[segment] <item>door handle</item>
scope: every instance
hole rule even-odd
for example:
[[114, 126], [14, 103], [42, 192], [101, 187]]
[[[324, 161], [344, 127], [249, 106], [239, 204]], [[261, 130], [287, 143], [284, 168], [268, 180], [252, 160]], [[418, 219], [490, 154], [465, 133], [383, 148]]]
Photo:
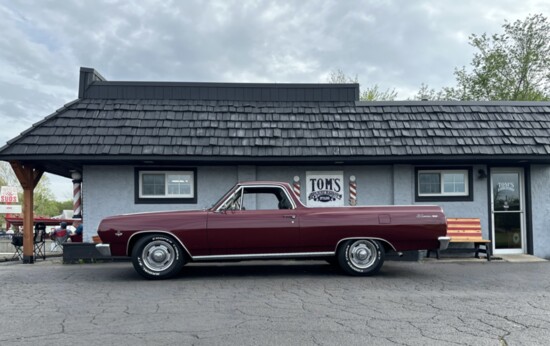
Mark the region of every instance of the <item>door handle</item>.
[[283, 217], [285, 218], [296, 219], [296, 215], [284, 215]]

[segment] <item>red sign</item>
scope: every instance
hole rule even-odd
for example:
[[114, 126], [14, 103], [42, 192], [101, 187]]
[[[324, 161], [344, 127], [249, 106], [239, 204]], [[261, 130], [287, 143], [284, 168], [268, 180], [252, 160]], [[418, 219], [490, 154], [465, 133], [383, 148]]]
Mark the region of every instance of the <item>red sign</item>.
[[2, 186], [0, 190], [0, 203], [17, 203], [18, 201], [18, 192], [16, 187], [8, 186]]

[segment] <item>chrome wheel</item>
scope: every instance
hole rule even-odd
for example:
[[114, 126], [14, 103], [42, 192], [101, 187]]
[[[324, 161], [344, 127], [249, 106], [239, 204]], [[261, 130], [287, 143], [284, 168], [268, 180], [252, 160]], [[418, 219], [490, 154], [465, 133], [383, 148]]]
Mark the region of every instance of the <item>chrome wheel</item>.
[[146, 279], [164, 279], [169, 278], [179, 273], [186, 262], [185, 256], [183, 252], [183, 248], [171, 235], [159, 234], [147, 234], [140, 237], [137, 241], [132, 250], [132, 262], [136, 271]]
[[142, 252], [143, 263], [149, 270], [157, 272], [163, 271], [170, 267], [174, 263], [175, 257], [175, 250], [171, 244], [163, 240], [156, 240], [147, 244], [144, 248]]
[[380, 241], [372, 239], [353, 239], [343, 242], [339, 247], [337, 255], [339, 266], [346, 272], [351, 275], [366, 276], [375, 274], [379, 271], [383, 264], [385, 256], [385, 251]]
[[371, 241], [363, 240], [359, 240], [354, 243], [350, 246], [348, 250], [349, 258], [352, 264], [358, 268], [365, 269], [373, 265], [377, 258], [377, 249], [375, 245]]

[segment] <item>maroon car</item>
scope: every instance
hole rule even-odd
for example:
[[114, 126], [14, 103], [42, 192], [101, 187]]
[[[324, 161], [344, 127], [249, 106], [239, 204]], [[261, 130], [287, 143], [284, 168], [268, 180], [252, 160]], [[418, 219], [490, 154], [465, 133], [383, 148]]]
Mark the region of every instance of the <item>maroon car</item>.
[[278, 182], [244, 182], [236, 185], [209, 209], [198, 211], [178, 211], [132, 214], [108, 217], [100, 223], [98, 233], [103, 243], [110, 247], [110, 253], [115, 256], [131, 256], [136, 271], [144, 277], [150, 279], [168, 278], [178, 273], [186, 262], [260, 259], [305, 258], [324, 258], [331, 262], [336, 262], [348, 273], [354, 275], [372, 275], [380, 270], [387, 251], [399, 251], [446, 248], [449, 240], [446, 236], [446, 217], [439, 206], [387, 206], [312, 208], [305, 207], [293, 192], [289, 184]]

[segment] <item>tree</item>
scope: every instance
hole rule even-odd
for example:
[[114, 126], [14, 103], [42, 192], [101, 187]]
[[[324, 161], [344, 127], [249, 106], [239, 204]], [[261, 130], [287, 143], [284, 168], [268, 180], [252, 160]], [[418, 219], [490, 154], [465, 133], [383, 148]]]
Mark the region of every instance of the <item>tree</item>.
[[394, 101], [397, 96], [397, 92], [393, 89], [380, 90], [378, 85], [376, 84], [371, 87], [367, 87], [366, 90], [362, 91], [360, 97], [360, 101]]
[[[51, 191], [50, 184], [48, 177], [44, 175], [35, 188], [34, 193], [34, 201], [33, 210], [35, 215], [46, 216], [55, 216], [61, 214], [62, 210], [60, 208], [65, 206], [65, 204], [56, 201], [53, 192]], [[10, 165], [5, 162], [0, 162], [0, 186], [8, 185], [17, 187], [19, 190], [19, 198], [20, 204], [23, 204], [23, 194], [22, 189]], [[1, 221], [4, 221], [4, 215], [0, 215]], [[71, 207], [67, 209], [72, 209], [72, 205]]]
[[329, 77], [327, 78], [327, 82], [331, 84], [340, 84], [355, 83], [359, 83], [358, 81], [358, 77], [356, 74], [354, 78], [349, 77], [340, 69], [338, 69], [336, 70], [331, 71]]
[[430, 88], [426, 83], [422, 83], [420, 88], [416, 95], [412, 98], [415, 100], [454, 100], [451, 88], [444, 88], [438, 91], [433, 88]]
[[46, 216], [55, 216], [60, 214], [57, 203], [55, 199], [54, 195], [50, 188], [48, 176], [43, 175], [39, 182], [34, 190], [34, 201], [33, 210], [35, 215]]
[[[373, 87], [368, 87], [360, 93], [360, 101], [389, 101], [394, 100], [397, 96], [397, 92], [393, 89], [387, 89], [383, 91], [379, 89], [379, 87], [376, 83]], [[347, 76], [342, 70], [338, 69], [331, 72], [327, 80], [328, 83], [335, 84], [358, 83], [358, 78], [357, 74], [354, 78]]]
[[2, 186], [6, 185], [7, 186], [15, 186], [19, 188], [20, 186], [19, 182], [16, 177], [9, 163], [2, 161], [0, 161], [0, 185]]
[[503, 25], [504, 33], [489, 36], [485, 33], [479, 36], [474, 34], [470, 35], [470, 45], [477, 49], [471, 63], [471, 72], [464, 67], [454, 71], [457, 83], [456, 87], [448, 88], [443, 88], [441, 92], [431, 92], [427, 86], [423, 85], [417, 96], [428, 96], [437, 99], [476, 100], [550, 100], [550, 22], [541, 14], [527, 16], [523, 21], [519, 20], [512, 23], [507, 22]]

